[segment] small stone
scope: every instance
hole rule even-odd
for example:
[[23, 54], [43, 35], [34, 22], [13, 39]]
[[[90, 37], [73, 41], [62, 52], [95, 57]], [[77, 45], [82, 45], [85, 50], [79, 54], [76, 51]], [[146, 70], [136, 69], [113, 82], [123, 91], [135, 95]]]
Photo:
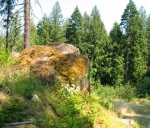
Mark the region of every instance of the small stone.
[[40, 101], [39, 100], [39, 97], [35, 94], [34, 94], [31, 100], [31, 101], [36, 102]]

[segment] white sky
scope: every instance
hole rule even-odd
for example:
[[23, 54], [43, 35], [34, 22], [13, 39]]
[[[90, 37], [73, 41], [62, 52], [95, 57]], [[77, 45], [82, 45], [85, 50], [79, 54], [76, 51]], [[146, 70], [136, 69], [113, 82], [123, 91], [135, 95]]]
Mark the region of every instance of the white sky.
[[[110, 31], [112, 27], [114, 22], [116, 21], [120, 24], [120, 20], [126, 6], [129, 2], [129, 0], [58, 0], [59, 3], [63, 14], [64, 18], [69, 18], [73, 12], [76, 6], [78, 5], [78, 7], [82, 15], [83, 15], [85, 11], [90, 15], [92, 10], [95, 5], [98, 7], [101, 17], [106, 29], [108, 32]], [[42, 8], [43, 14], [42, 13], [40, 8], [37, 3], [36, 5], [35, 2], [37, 0], [31, 0], [32, 4], [32, 7], [34, 11], [34, 13], [40, 20], [45, 12], [46, 13], [48, 17], [52, 11], [52, 9], [57, 0], [39, 0], [40, 3]], [[149, 13], [150, 15], [150, 0], [133, 0], [135, 3], [138, 9], [142, 6], [144, 7], [148, 15]], [[34, 19], [35, 23], [37, 23], [37, 19], [35, 17]]]

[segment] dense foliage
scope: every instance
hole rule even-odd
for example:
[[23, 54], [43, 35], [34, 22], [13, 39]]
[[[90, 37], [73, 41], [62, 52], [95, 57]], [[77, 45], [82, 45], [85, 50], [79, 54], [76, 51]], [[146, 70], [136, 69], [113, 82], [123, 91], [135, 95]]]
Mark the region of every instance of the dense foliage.
[[[42, 18], [36, 26], [31, 20], [30, 31], [31, 29], [31, 45], [37, 45], [35, 44], [46, 45], [57, 43], [66, 42], [77, 46], [82, 54], [86, 54], [90, 60], [90, 73], [92, 84], [96, 85], [101, 84], [106, 86], [108, 85], [116, 87], [119, 86], [129, 84], [134, 87], [141, 87], [141, 82], [145, 76], [149, 77], [150, 51], [150, 31], [149, 33], [150, 25], [150, 16], [147, 16], [143, 6], [138, 10], [134, 2], [130, 0], [125, 9], [121, 17], [121, 22], [119, 23], [115, 22], [112, 27], [108, 35], [106, 30], [99, 11], [97, 7], [98, 6], [94, 6], [90, 15], [85, 12], [83, 16], [81, 14], [77, 5], [70, 18], [65, 20], [62, 15], [61, 8], [57, 1], [48, 17], [45, 13]], [[10, 51], [15, 50], [22, 50], [23, 42], [21, 30], [17, 29], [20, 23], [16, 15], [14, 19], [11, 27], [9, 33], [10, 37], [9, 41], [9, 45]], [[1, 34], [0, 39], [4, 40], [5, 36]], [[0, 47], [2, 48], [4, 42], [0, 41]]]
[[[77, 5], [69, 19], [64, 19], [62, 14], [60, 5], [57, 1], [48, 17], [45, 13], [36, 26], [32, 20], [30, 22], [30, 41], [31, 45], [48, 45], [65, 42], [72, 44], [80, 49], [81, 54], [87, 55], [90, 60], [90, 74], [84, 77], [90, 77], [91, 85], [91, 95], [84, 94], [81, 92], [73, 93], [69, 93], [66, 89], [61, 87], [61, 85], [53, 86], [49, 83], [33, 76], [31, 68], [27, 71], [18, 65], [13, 65], [20, 61], [19, 59], [13, 60], [11, 58], [11, 52], [16, 51], [20, 52], [23, 48], [23, 34], [20, 26], [21, 22], [19, 19], [19, 15], [14, 15], [12, 20], [12, 12], [13, 8], [8, 8], [11, 4], [15, 4], [15, 0], [0, 0], [0, 14], [6, 17], [6, 22], [4, 21], [0, 29], [7, 26], [11, 20], [11, 24], [5, 36], [3, 32], [0, 32], [0, 108], [0, 127], [3, 127], [6, 123], [21, 122], [31, 119], [35, 126], [45, 128], [49, 127], [68, 128], [75, 128], [79, 127], [84, 128], [99, 127], [124, 127], [117, 119], [113, 114], [111, 118], [109, 110], [115, 110], [111, 103], [112, 99], [121, 99], [129, 101], [136, 98], [150, 97], [150, 19], [150, 15], [147, 16], [143, 6], [138, 10], [133, 0], [130, 0], [125, 9], [121, 17], [121, 23], [114, 22], [112, 28], [108, 34], [106, 30], [97, 6], [94, 6], [90, 15], [86, 12], [82, 15]], [[39, 101], [35, 102], [31, 100], [34, 94], [38, 94]]]

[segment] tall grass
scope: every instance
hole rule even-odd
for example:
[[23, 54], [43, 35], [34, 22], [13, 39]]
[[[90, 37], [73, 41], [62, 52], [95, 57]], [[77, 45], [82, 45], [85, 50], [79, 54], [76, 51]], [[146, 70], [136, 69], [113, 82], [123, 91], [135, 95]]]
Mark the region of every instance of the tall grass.
[[130, 84], [122, 85], [113, 87], [113, 86], [106, 85], [104, 86], [100, 84], [96, 87], [94, 87], [94, 91], [101, 97], [108, 100], [115, 99], [123, 99], [129, 101], [130, 101], [136, 97], [136, 88], [131, 86]]

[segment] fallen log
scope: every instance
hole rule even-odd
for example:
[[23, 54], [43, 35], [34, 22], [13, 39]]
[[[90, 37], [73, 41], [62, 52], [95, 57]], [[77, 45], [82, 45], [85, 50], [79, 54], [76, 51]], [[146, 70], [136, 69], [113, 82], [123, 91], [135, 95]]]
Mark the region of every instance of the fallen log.
[[20, 125], [29, 124], [33, 124], [33, 121], [28, 121], [24, 122], [20, 122], [10, 123], [6, 123], [5, 126], [13, 126]]

